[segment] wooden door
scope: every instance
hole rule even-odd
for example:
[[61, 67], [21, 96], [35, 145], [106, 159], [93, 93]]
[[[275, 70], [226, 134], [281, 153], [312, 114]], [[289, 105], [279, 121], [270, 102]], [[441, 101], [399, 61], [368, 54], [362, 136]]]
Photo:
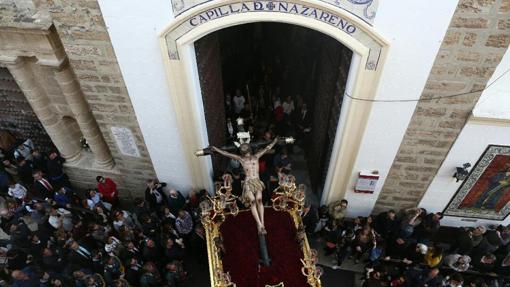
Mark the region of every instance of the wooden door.
[[[195, 49], [203, 103], [208, 134], [209, 144], [216, 146], [222, 146], [226, 144], [226, 134], [225, 101], [223, 86], [221, 56], [219, 41], [217, 33], [212, 33], [195, 42]], [[212, 156], [214, 174], [216, 175], [224, 171], [225, 167], [225, 161], [222, 157]]]

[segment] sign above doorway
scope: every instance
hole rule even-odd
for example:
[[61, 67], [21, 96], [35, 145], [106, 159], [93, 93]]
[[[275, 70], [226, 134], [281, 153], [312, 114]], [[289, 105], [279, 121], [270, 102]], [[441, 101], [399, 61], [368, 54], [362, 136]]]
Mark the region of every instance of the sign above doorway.
[[[327, 3], [345, 10], [366, 22], [371, 25], [375, 17], [378, 4], [379, 0], [321, 0], [319, 1]], [[186, 11], [201, 4], [212, 1], [213, 0], [172, 0], [172, 5], [175, 18], [176, 17]], [[278, 5], [279, 1], [273, 1], [273, 5]]]
[[[333, 27], [338, 31], [356, 39], [369, 49], [369, 53], [365, 65], [365, 70], [376, 70], [379, 62], [382, 49], [382, 44], [372, 38], [367, 31], [367, 26], [357, 21], [358, 17], [355, 18], [335, 10], [319, 5], [322, 1], [316, 1], [317, 3], [306, 1], [279, 1], [263, 0], [255, 1], [229, 2], [218, 2], [215, 6], [215, 2], [211, 2], [206, 6], [202, 6], [195, 8], [178, 18], [166, 34], [165, 38], [168, 49], [168, 55], [171, 60], [179, 60], [179, 54], [176, 41], [184, 35], [194, 29], [211, 22], [222, 20], [231, 16], [251, 14], [262, 14], [266, 13], [295, 16], [304, 19], [301, 21], [317, 21]], [[349, 1], [365, 2], [369, 0], [350, 0]]]

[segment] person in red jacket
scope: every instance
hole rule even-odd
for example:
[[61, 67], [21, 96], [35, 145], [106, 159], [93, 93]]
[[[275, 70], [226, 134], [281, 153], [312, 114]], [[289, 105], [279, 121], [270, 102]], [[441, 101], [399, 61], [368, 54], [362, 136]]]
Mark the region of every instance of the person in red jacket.
[[112, 204], [113, 205], [117, 205], [118, 201], [118, 194], [115, 182], [109, 178], [105, 178], [101, 176], [97, 176], [96, 179], [98, 183], [97, 188], [102, 197], [103, 200], [108, 202]]

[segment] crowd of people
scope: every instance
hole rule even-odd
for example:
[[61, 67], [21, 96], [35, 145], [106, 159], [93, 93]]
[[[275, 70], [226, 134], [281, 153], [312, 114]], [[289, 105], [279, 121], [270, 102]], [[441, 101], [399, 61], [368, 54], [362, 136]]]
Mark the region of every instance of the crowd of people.
[[168, 188], [156, 179], [147, 179], [145, 195], [131, 201], [120, 201], [117, 186], [113, 179], [99, 175], [96, 179], [97, 187], [84, 191], [74, 190], [63, 168], [64, 159], [55, 150], [46, 154], [39, 151], [30, 140], [17, 144], [13, 151], [1, 151], [0, 181], [0, 286], [26, 287], [75, 286], [79, 287], [106, 286], [167, 286], [172, 287], [181, 286], [188, 276], [186, 258], [193, 258], [205, 267], [207, 263], [205, 233], [198, 215], [198, 204], [205, 191], [191, 193], [186, 198], [178, 191]]
[[442, 213], [429, 213], [421, 208], [410, 208], [398, 212], [391, 210], [381, 213], [376, 216], [357, 217], [352, 220], [346, 219], [348, 204], [347, 200], [341, 200], [315, 211], [310, 205], [306, 207], [302, 215], [307, 233], [312, 236], [318, 236], [324, 240], [324, 253], [335, 259], [333, 269], [339, 269], [346, 260], [351, 259], [354, 264], [364, 264], [366, 275], [363, 287], [389, 286], [394, 287], [437, 287], [441, 286], [456, 287], [466, 286], [473, 287], [495, 287], [510, 286], [510, 245], [510, 226], [479, 226], [475, 228], [457, 228], [450, 232], [450, 238], [442, 239], [440, 232]]
[[[198, 206], [208, 191], [190, 192], [186, 198], [178, 191], [170, 189], [156, 179], [149, 179], [146, 184], [145, 196], [121, 201], [115, 180], [101, 175], [96, 178], [97, 186], [86, 190], [75, 189], [64, 171], [64, 160], [55, 149], [43, 153], [31, 140], [16, 143], [12, 149], [0, 149], [0, 262], [0, 286], [146, 286], [179, 286], [188, 277], [185, 259], [190, 258], [203, 265], [207, 264], [205, 233], [200, 221]], [[277, 135], [292, 135], [302, 140], [310, 130], [310, 115], [301, 96], [281, 98], [278, 86], [273, 89], [266, 85], [260, 85], [253, 102], [238, 89], [232, 97], [226, 95], [225, 108], [228, 119], [226, 131], [230, 141], [234, 140], [239, 129], [235, 118], [244, 117], [246, 121], [245, 128], [249, 131], [253, 141], [271, 142]], [[260, 177], [265, 186], [263, 198], [265, 204], [269, 204], [271, 193], [278, 185], [280, 181], [291, 173], [292, 167], [288, 149], [281, 146], [263, 156], [259, 161]], [[229, 161], [225, 171], [232, 176], [233, 193], [241, 198], [243, 190], [244, 171], [237, 161]], [[239, 200], [238, 205], [242, 208], [246, 208]]]
[[[79, 286], [181, 286], [188, 276], [186, 258], [191, 257], [204, 267], [207, 263], [205, 233], [200, 221], [199, 204], [208, 191], [191, 192], [186, 197], [155, 179], [148, 179], [144, 196], [121, 202], [117, 185], [113, 179], [98, 174], [95, 187], [85, 191], [75, 190], [64, 171], [63, 165], [65, 161], [56, 150], [44, 154], [28, 139], [15, 145], [13, 150], [0, 150], [0, 267], [0, 286]], [[420, 208], [412, 208], [396, 212], [392, 210], [372, 216], [347, 219], [348, 201], [341, 200], [319, 208], [307, 204], [301, 214], [306, 234], [323, 242], [325, 254], [335, 261], [333, 269], [339, 269], [348, 260], [364, 265], [367, 271], [363, 286], [419, 287], [460, 286], [480, 287], [510, 286], [506, 276], [510, 275], [510, 226], [458, 228], [450, 242], [443, 242], [438, 235], [442, 213], [430, 213]], [[239, 128], [233, 118], [244, 117], [253, 142], [270, 142], [276, 135], [297, 137], [299, 146], [306, 149], [306, 134], [310, 132], [310, 116], [306, 104], [301, 97], [287, 97], [282, 101], [278, 88], [268, 94], [261, 85], [256, 102], [252, 103], [238, 89], [233, 97], [227, 94], [225, 105], [228, 118], [226, 132], [233, 140]], [[291, 147], [278, 147], [259, 159], [260, 178], [265, 185], [263, 200], [268, 205], [272, 192], [282, 180], [292, 174]], [[231, 160], [225, 170], [232, 176], [233, 195], [242, 196], [243, 170], [238, 162]]]

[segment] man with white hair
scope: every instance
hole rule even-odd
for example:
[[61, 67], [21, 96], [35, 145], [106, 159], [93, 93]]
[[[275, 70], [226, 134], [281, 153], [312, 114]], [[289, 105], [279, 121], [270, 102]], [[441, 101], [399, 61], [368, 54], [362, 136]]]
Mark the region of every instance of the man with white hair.
[[31, 139], [26, 139], [25, 141], [18, 145], [18, 146], [14, 151], [14, 156], [17, 160], [19, 157], [23, 157], [26, 159], [31, 161], [33, 159], [32, 152], [32, 151], [35, 147]]
[[470, 235], [473, 245], [473, 247], [475, 247], [479, 245], [483, 239], [483, 237], [487, 230], [486, 227], [482, 226], [478, 226], [473, 230], [472, 230]]
[[445, 264], [447, 265], [454, 270], [458, 272], [464, 272], [468, 270], [470, 266], [471, 259], [470, 257], [466, 255], [455, 254], [451, 254], [447, 256], [446, 256], [444, 260]]

